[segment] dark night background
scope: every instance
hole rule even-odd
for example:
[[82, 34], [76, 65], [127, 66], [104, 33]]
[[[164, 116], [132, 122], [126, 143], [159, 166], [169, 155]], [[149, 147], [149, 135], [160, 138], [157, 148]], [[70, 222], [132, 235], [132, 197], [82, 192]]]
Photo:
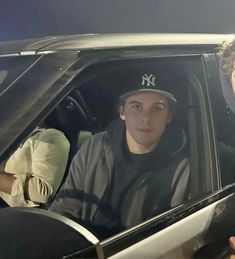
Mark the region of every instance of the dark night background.
[[0, 10], [0, 41], [37, 37], [49, 35], [85, 33], [125, 32], [187, 32], [210, 33], [235, 33], [235, 0], [0, 0], [1, 5]]

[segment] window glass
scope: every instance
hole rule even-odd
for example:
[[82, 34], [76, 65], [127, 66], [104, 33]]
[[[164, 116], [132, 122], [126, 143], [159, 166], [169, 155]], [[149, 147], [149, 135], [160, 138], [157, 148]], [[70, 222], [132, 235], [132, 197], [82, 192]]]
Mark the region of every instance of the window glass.
[[[151, 164], [148, 160], [135, 154], [131, 154], [131, 160], [136, 161], [143, 158], [143, 164], [135, 174], [128, 176], [126, 169], [121, 170], [120, 176], [114, 176], [113, 180], [115, 183], [113, 187], [118, 193], [122, 200], [123, 211], [127, 211], [122, 220], [129, 222], [130, 226], [135, 225], [139, 223], [138, 218], [142, 214], [141, 220], [148, 219], [180, 204], [184, 203], [191, 198], [198, 198], [211, 191], [210, 176], [211, 167], [207, 153], [208, 139], [206, 139], [207, 121], [205, 112], [204, 85], [203, 76], [200, 57], [195, 57], [181, 58], [138, 59], [105, 62], [94, 65], [80, 75], [80, 80], [78, 89], [94, 118], [100, 123], [101, 127], [98, 131], [107, 130], [108, 133], [114, 120], [123, 120], [128, 123], [127, 114], [122, 115], [118, 109], [120, 102], [119, 96], [123, 94], [123, 92], [132, 90], [133, 84], [138, 84], [138, 80], [140, 85], [153, 83], [159, 84], [159, 88], [167, 91], [168, 84], [170, 84], [172, 93], [177, 100], [177, 104], [171, 107], [172, 117], [166, 127], [169, 132], [171, 140], [176, 141], [174, 144], [178, 145], [182, 137], [179, 132], [183, 132], [187, 141], [180, 147], [183, 151], [182, 155], [177, 162], [174, 159], [166, 164], [167, 156], [162, 157], [162, 165], [156, 171], [160, 171], [159, 175], [153, 171], [146, 173], [147, 167], [155, 164], [155, 162]], [[130, 216], [134, 210], [129, 204], [130, 200], [139, 200], [140, 207], [143, 208], [144, 214], [139, 211], [135, 218]], [[120, 205], [117, 196], [110, 195], [108, 200], [106, 200], [111, 211], [115, 211]], [[118, 147], [121, 134], [118, 131], [112, 144], [116, 148]], [[189, 161], [188, 165], [191, 164], [191, 171], [186, 164], [181, 164], [181, 170], [178, 166], [185, 158]], [[118, 172], [120, 166], [130, 166], [125, 164], [114, 165], [113, 170]], [[143, 109], [143, 107], [139, 107], [139, 101], [134, 100], [135, 104], [134, 109]], [[146, 180], [143, 188], [138, 190], [140, 182]], [[135, 82], [136, 70], [138, 70], [139, 75], [139, 79]], [[98, 225], [101, 214], [97, 213], [97, 223]], [[179, 175], [176, 176], [174, 169], [178, 168]], [[125, 144], [129, 149], [128, 140], [124, 140]], [[174, 184], [170, 181], [175, 177], [176, 182]], [[122, 157], [126, 150], [121, 149]], [[188, 171], [188, 175], [183, 173], [184, 169]], [[127, 189], [133, 191], [128, 195]], [[127, 98], [124, 106], [128, 104]], [[133, 193], [137, 190], [137, 196]], [[155, 204], [154, 209], [151, 204]], [[109, 220], [106, 214], [107, 218], [107, 225]], [[117, 206], [112, 207], [113, 203]], [[173, 169], [174, 173], [170, 175]], [[155, 122], [159, 119], [156, 117]], [[125, 124], [126, 130], [128, 126]]]
[[223, 65], [218, 55], [217, 59], [220, 64], [216, 67], [214, 73], [219, 72], [215, 76], [216, 82], [213, 81], [213, 90], [211, 85], [212, 106], [213, 112], [213, 117], [215, 124], [216, 130], [216, 134], [217, 146], [219, 157], [219, 166], [222, 184], [224, 186], [233, 183], [235, 180], [235, 159], [234, 161], [235, 153], [235, 102], [234, 95], [229, 78], [224, 72], [222, 67]]
[[190, 79], [191, 85], [190, 83], [189, 119], [191, 142], [191, 147], [190, 151], [193, 158], [190, 162], [191, 162], [191, 176], [192, 174], [191, 192], [194, 193], [196, 192], [196, 197], [201, 195], [195, 191], [200, 190], [202, 196], [207, 193], [210, 193], [217, 188], [217, 182], [215, 159], [211, 151], [211, 144], [213, 143], [212, 132], [212, 126], [210, 122], [210, 115], [208, 111], [209, 107], [208, 108], [209, 101], [207, 92], [206, 87], [205, 75], [203, 65], [201, 61], [201, 57], [199, 56], [196, 58], [185, 62], [185, 66], [188, 72]]
[[0, 60], [0, 94], [24, 72], [25, 72], [32, 63], [37, 59], [38, 59], [38, 56], [19, 56], [15, 57], [1, 57]]
[[[9, 147], [16, 144], [18, 138], [21, 138], [30, 133], [33, 129], [33, 120], [42, 118], [47, 112], [44, 108], [60, 93], [61, 93], [67, 84], [67, 80], [74, 75], [68, 73], [63, 77], [69, 65], [73, 63], [77, 53], [68, 51], [70, 52], [54, 53], [41, 56], [34, 56], [0, 57], [0, 76], [1, 80], [0, 87], [0, 104], [1, 108], [0, 119], [0, 156], [5, 156], [4, 152], [10, 152]], [[24, 131], [27, 127], [28, 132]]]

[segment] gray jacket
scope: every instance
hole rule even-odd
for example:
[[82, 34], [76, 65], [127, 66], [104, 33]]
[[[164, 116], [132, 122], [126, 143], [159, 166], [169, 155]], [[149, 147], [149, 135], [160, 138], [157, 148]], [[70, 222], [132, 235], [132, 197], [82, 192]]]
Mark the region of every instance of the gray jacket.
[[[102, 132], [91, 137], [81, 148], [74, 158], [72, 162], [67, 180], [58, 194], [50, 209], [58, 213], [69, 217], [78, 221], [87, 222], [92, 222], [105, 192], [110, 185], [114, 160], [113, 155], [107, 134], [107, 132]], [[183, 202], [187, 196], [187, 190], [189, 175], [189, 160], [183, 156], [179, 156], [174, 162], [174, 165], [171, 165], [169, 170], [174, 170], [174, 177], [169, 192], [173, 190], [170, 199], [170, 206], [173, 207]], [[134, 225], [140, 222], [133, 222], [131, 216], [126, 225]], [[136, 203], [138, 203], [138, 199], [142, 199], [141, 192], [140, 192]]]

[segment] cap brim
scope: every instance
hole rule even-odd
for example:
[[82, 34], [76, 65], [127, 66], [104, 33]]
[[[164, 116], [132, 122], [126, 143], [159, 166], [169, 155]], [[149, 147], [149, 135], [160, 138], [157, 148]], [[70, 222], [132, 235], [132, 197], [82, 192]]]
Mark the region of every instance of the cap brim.
[[119, 99], [120, 100], [126, 99], [128, 97], [134, 94], [141, 92], [151, 92], [157, 94], [163, 95], [164, 96], [170, 101], [174, 103], [177, 103], [177, 101], [173, 94], [172, 94], [168, 92], [163, 90], [147, 89], [141, 89], [137, 90], [131, 91], [120, 96]]

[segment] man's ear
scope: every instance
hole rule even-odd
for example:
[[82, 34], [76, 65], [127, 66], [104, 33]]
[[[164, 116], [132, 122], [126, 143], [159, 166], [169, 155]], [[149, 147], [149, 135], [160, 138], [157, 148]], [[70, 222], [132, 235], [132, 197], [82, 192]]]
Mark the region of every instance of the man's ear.
[[126, 119], [125, 115], [124, 108], [121, 104], [118, 108], [119, 115], [121, 120], [125, 120]]

